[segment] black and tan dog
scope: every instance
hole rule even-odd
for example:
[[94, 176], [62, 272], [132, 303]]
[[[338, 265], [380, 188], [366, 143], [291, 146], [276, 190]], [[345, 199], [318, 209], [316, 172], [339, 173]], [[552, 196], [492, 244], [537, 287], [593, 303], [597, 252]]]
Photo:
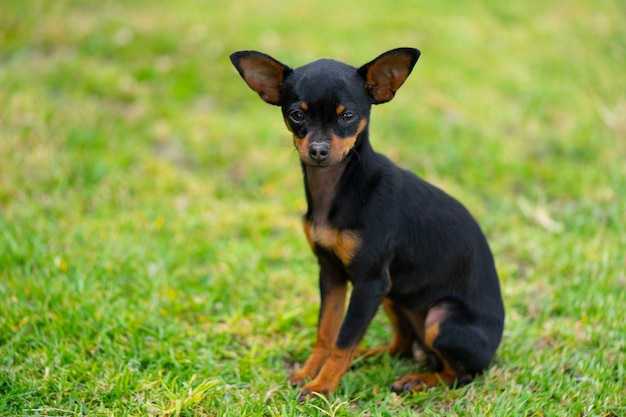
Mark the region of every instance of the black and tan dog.
[[[460, 203], [439, 189], [396, 165], [372, 149], [368, 135], [371, 105], [390, 101], [411, 72], [420, 54], [415, 48], [399, 48], [385, 53], [358, 69], [340, 62], [324, 59], [293, 69], [260, 52], [242, 51], [231, 54], [231, 60], [246, 83], [268, 103], [281, 107], [286, 126], [291, 132], [301, 160], [308, 209], [304, 217], [304, 230], [308, 241], [318, 259], [320, 271], [321, 306], [316, 344], [304, 367], [289, 377], [290, 383], [302, 385], [301, 400], [315, 393], [327, 393], [336, 389], [343, 374], [348, 370], [355, 354], [386, 352], [412, 357], [414, 343], [418, 344], [428, 356], [434, 372], [403, 376], [392, 384], [393, 391], [415, 390], [443, 383], [451, 386], [466, 383], [487, 368], [501, 339], [504, 321], [504, 311], [497, 274], [489, 246], [477, 223]], [[393, 325], [393, 339], [389, 346], [369, 352], [359, 350], [358, 346], [381, 302]], [[349, 281], [352, 285], [349, 305], [343, 317]]]

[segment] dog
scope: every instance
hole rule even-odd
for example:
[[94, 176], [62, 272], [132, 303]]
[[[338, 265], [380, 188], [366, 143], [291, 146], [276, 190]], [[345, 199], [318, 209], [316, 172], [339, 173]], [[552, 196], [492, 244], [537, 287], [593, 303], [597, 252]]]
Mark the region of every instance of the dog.
[[[391, 384], [394, 392], [414, 391], [444, 384], [453, 387], [468, 383], [488, 367], [502, 337], [505, 315], [498, 277], [492, 253], [480, 227], [464, 206], [445, 192], [395, 164], [371, 148], [368, 131], [371, 106], [390, 101], [411, 72], [421, 53], [415, 48], [396, 48], [357, 68], [331, 59], [322, 59], [294, 69], [261, 52], [243, 51], [233, 53], [230, 58], [243, 80], [267, 103], [279, 106], [300, 158], [308, 208], [303, 219], [305, 236], [318, 261], [321, 302], [316, 342], [310, 355], [300, 370], [289, 375], [290, 384], [301, 387], [299, 400], [334, 391], [356, 355], [374, 355], [380, 353], [413, 357], [415, 344], [423, 350], [431, 368], [431, 372], [406, 375]], [[381, 303], [393, 326], [392, 343], [379, 349], [366, 350], [357, 348]], [[352, 287], [346, 312], [345, 307], [349, 281]]]

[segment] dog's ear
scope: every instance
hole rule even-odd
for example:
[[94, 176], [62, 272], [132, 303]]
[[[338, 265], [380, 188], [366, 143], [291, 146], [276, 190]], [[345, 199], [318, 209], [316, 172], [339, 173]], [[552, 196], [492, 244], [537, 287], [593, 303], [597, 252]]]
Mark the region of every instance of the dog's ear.
[[357, 71], [365, 80], [365, 86], [373, 100], [374, 105], [390, 101], [411, 72], [420, 55], [420, 51], [414, 48], [398, 48], [384, 53], [375, 59], [359, 68]]
[[268, 55], [255, 51], [240, 51], [233, 53], [230, 57], [231, 61], [238, 71], [241, 76], [251, 89], [258, 93], [262, 99], [268, 103], [275, 105], [279, 105], [280, 93], [285, 79], [293, 70]]

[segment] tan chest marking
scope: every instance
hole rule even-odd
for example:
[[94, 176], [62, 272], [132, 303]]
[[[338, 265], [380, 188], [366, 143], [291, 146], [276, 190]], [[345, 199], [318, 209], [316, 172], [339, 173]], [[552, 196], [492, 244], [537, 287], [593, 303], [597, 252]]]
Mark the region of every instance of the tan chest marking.
[[323, 226], [313, 225], [311, 222], [304, 220], [304, 231], [309, 244], [313, 249], [317, 244], [321, 247], [332, 251], [341, 261], [345, 266], [349, 265], [352, 261], [361, 245], [361, 240], [357, 232], [346, 230], [340, 231], [328, 226], [322, 225]]

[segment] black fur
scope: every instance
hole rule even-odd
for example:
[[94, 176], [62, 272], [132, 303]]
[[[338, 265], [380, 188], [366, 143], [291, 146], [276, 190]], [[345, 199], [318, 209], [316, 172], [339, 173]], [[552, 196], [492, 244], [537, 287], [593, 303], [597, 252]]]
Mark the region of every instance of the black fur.
[[[301, 156], [308, 209], [304, 217], [311, 244], [320, 264], [320, 288], [322, 299], [319, 328], [332, 328], [330, 321], [324, 322], [325, 303], [349, 281], [353, 285], [347, 312], [332, 346], [320, 335], [315, 349], [322, 357], [329, 349], [328, 358], [318, 364], [312, 357], [301, 375], [292, 376], [292, 383], [303, 383], [305, 378], [316, 378], [304, 387], [302, 395], [334, 389], [339, 377], [324, 375], [326, 362], [333, 360], [333, 352], [349, 355], [349, 361], [383, 299], [388, 299], [400, 323], [396, 328], [404, 340], [417, 343], [433, 358], [436, 372], [448, 372], [457, 383], [466, 382], [487, 368], [501, 339], [504, 322], [504, 310], [494, 261], [486, 239], [475, 220], [459, 202], [441, 190], [394, 164], [387, 158], [371, 149], [368, 131], [371, 105], [390, 100], [411, 71], [419, 56], [419, 51], [409, 48], [400, 48], [386, 53], [358, 69], [333, 60], [319, 60], [294, 70], [261, 53], [249, 51], [235, 53], [230, 57], [245, 81], [270, 104], [279, 105]], [[308, 228], [322, 228], [329, 233], [351, 232], [338, 243], [320, 233], [318, 237]], [[344, 156], [336, 159], [346, 143], [357, 133], [356, 140]], [[429, 331], [437, 336], [429, 346], [425, 338]], [[414, 389], [416, 384], [405, 383], [400, 389]], [[408, 378], [411, 383], [427, 378]]]

